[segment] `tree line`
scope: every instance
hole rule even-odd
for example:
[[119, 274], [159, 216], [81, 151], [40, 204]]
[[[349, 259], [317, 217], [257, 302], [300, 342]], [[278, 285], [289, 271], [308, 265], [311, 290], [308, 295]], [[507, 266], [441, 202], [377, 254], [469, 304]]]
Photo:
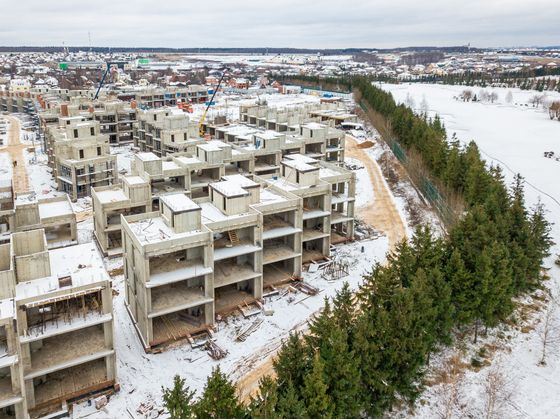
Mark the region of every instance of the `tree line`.
[[456, 142], [447, 142], [444, 126], [438, 118], [429, 120], [403, 105], [397, 105], [390, 94], [373, 86], [367, 78], [352, 79], [352, 87], [360, 91], [362, 99], [370, 107], [384, 116], [402, 145], [420, 155], [431, 176], [463, 196], [466, 209], [444, 237], [435, 237], [428, 226], [419, 226], [410, 241], [402, 241], [388, 257], [386, 265], [375, 264], [354, 294], [346, 283], [332, 300], [325, 299], [325, 308], [310, 323], [309, 331], [305, 335], [293, 334], [285, 341], [274, 362], [275, 377], [263, 377], [257, 395], [247, 404], [242, 404], [235, 394], [235, 387], [219, 369], [213, 371], [198, 402], [180, 377], [176, 377], [174, 388], [164, 390], [165, 405], [173, 418], [341, 418], [380, 417], [398, 403], [413, 403], [422, 390], [422, 377], [433, 353], [443, 346], [453, 344], [453, 330], [460, 328], [471, 332], [474, 342], [485, 328], [496, 326], [514, 311], [514, 298], [542, 286], [542, 259], [548, 256], [552, 242], [544, 208], [540, 204], [528, 211], [525, 204], [522, 178], [518, 175], [509, 189], [506, 184], [500, 167], [487, 167], [474, 142], [465, 147]]

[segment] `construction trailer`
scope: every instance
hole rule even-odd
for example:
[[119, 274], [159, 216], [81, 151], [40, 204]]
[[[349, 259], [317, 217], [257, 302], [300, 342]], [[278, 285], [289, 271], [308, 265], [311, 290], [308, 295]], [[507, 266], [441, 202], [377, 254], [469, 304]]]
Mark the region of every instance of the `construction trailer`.
[[1, 245], [0, 254], [9, 253], [8, 262], [0, 266], [1, 291], [13, 307], [13, 324], [17, 325], [15, 340], [23, 382], [21, 389], [24, 404], [33, 418], [64, 410], [67, 403], [102, 392], [114, 390], [116, 383], [116, 361], [115, 357], [111, 282], [95, 245], [91, 243], [49, 250], [43, 229], [12, 233], [10, 245]]

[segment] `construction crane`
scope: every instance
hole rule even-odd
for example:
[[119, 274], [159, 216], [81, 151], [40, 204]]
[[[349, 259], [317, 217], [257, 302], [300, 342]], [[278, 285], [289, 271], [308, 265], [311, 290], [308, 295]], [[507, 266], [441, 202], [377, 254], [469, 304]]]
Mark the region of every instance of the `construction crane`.
[[108, 61], [105, 63], [106, 67], [101, 79], [98, 87], [94, 97], [93, 99], [96, 100], [98, 97], [101, 89], [104, 83], [107, 76], [111, 70], [112, 67], [115, 66], [118, 68], [124, 68], [124, 62], [120, 61]]
[[204, 131], [203, 124], [206, 117], [208, 111], [213, 102], [217, 92], [219, 89], [226, 75], [227, 67], [222, 73], [221, 77], [213, 93], [209, 102], [208, 102], [206, 107], [200, 119], [198, 127], [199, 131], [199, 135], [200, 137], [204, 137], [205, 132]]

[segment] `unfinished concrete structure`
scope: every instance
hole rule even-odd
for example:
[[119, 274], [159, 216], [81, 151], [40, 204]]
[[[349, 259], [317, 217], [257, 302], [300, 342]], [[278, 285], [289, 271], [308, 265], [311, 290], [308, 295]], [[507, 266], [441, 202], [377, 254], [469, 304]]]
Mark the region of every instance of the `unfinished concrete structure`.
[[93, 214], [94, 220], [94, 236], [104, 255], [109, 256], [116, 256], [122, 254], [121, 223], [120, 214], [127, 216], [140, 213], [151, 212], [152, 200], [150, 184], [138, 176], [126, 176], [122, 178], [122, 184], [101, 187], [92, 189]]
[[117, 179], [117, 171], [116, 156], [110, 154], [110, 149], [108, 137], [100, 132], [100, 124], [96, 121], [88, 121], [83, 117], [60, 117], [57, 126], [49, 125], [46, 134], [47, 152], [49, 159], [49, 165], [57, 182], [59, 191], [67, 192], [73, 202], [81, 197], [90, 195], [92, 187], [96, 187], [114, 184]]
[[148, 349], [178, 338], [187, 337], [213, 323], [214, 316], [212, 275], [213, 265], [212, 232], [202, 224], [200, 207], [183, 194], [175, 194], [162, 197], [160, 211], [122, 217], [126, 305], [144, 347]]
[[[27, 406], [24, 395], [24, 387], [23, 374], [21, 362], [20, 348], [18, 344], [15, 316], [15, 306], [13, 298], [4, 298], [0, 297], [0, 418], [9, 418], [24, 419], [28, 417], [27, 412]], [[4, 260], [0, 256], [0, 281], [3, 281], [2, 274], [6, 267], [1, 265], [9, 262], [9, 256]], [[2, 248], [0, 245], [0, 254], [2, 257]]]
[[17, 334], [13, 341], [18, 348], [20, 366], [23, 379], [21, 394], [32, 416], [40, 416], [47, 413], [64, 410], [64, 403], [113, 388], [116, 382], [116, 364], [113, 337], [112, 291], [109, 278], [95, 245], [91, 243], [49, 251], [43, 229], [12, 234], [10, 245], [0, 245], [1, 263], [0, 270], [0, 291], [11, 300], [15, 314], [13, 324], [17, 324]]
[[178, 86], [156, 87], [125, 87], [120, 89], [117, 93], [118, 98], [125, 101], [136, 101], [140, 108], [146, 109], [163, 107], [168, 106], [176, 106], [179, 102], [202, 103], [208, 101], [208, 88], [205, 86], [193, 84], [182, 87]]
[[[283, 176], [266, 179], [235, 174], [222, 176], [218, 182], [209, 182], [207, 196], [192, 200], [183, 192], [160, 196], [159, 212], [122, 217], [122, 223], [128, 308], [146, 350], [150, 350], [161, 344], [194, 334], [211, 326], [215, 315], [261, 299], [265, 288], [284, 281], [298, 279], [301, 275], [302, 261], [320, 259], [330, 254], [331, 234], [345, 236], [346, 240], [353, 238], [353, 207], [355, 180], [354, 174], [335, 165], [317, 161], [302, 155], [294, 155], [292, 159], [283, 161]], [[338, 212], [345, 215], [344, 219], [338, 216]]]
[[343, 168], [298, 154], [286, 156], [282, 163], [281, 177], [268, 178], [267, 182], [302, 198], [303, 202], [303, 263], [330, 255], [330, 242], [339, 242], [354, 239], [354, 229], [355, 174]]
[[162, 108], [160, 109], [138, 110], [137, 117], [138, 121], [134, 129], [134, 144], [141, 152], [152, 152], [158, 156], [165, 156], [169, 154], [180, 152], [185, 152], [192, 150], [192, 146], [200, 142], [197, 124], [193, 123], [190, 119], [188, 115], [176, 109], [168, 108]]
[[0, 203], [0, 243], [9, 242], [11, 233], [38, 229], [45, 229], [49, 249], [71, 245], [77, 243], [77, 219], [67, 194], [55, 197], [38, 199], [34, 192], [21, 193], [16, 195], [10, 192], [14, 189], [5, 187], [7, 198]]

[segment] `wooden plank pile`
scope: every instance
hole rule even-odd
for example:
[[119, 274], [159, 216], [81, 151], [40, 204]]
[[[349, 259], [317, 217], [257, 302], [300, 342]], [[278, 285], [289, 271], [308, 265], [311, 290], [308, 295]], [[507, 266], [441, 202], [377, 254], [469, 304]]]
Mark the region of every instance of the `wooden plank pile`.
[[236, 336], [236, 340], [242, 342], [246, 340], [248, 336], [254, 332], [263, 322], [263, 318], [256, 318], [250, 325], [244, 329]]

